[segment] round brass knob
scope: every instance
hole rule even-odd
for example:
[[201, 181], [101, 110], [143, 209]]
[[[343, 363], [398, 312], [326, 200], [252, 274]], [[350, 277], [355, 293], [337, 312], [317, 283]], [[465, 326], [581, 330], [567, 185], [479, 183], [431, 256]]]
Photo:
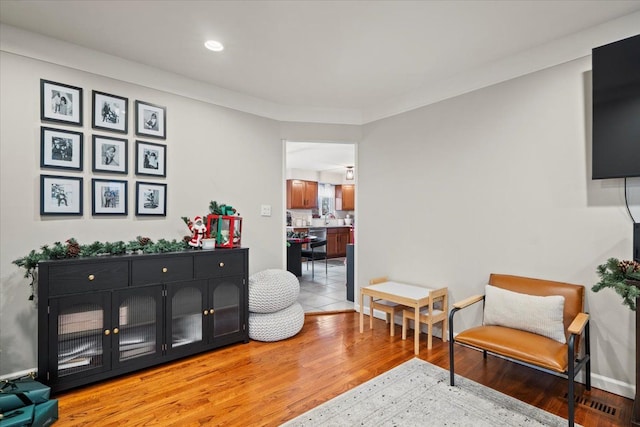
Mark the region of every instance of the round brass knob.
[[210, 308], [209, 312], [210, 314], [214, 314], [214, 309], [212, 308]]
[[91, 274], [88, 276], [88, 280], [91, 281], [93, 281], [95, 279], [95, 275]]
[[224, 265], [224, 262], [220, 262], [219, 265], [220, 267], [224, 267], [225, 263]]
[[162, 270], [163, 273], [165, 273], [169, 270], [165, 267], [163, 267]]
[[208, 310], [204, 310], [203, 314], [206, 316], [207, 314], [208, 316]]
[[114, 334], [118, 334], [119, 333], [119, 329], [118, 328], [114, 328], [113, 331]]
[[110, 336], [111, 331], [110, 333], [110, 329], [109, 331], [108, 329], [104, 331], [104, 334], [108, 336], [109, 334]]

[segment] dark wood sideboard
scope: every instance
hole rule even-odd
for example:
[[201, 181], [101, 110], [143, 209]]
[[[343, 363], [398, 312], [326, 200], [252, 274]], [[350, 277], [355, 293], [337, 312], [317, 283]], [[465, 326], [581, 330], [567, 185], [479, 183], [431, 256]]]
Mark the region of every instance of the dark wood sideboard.
[[54, 392], [76, 387], [234, 343], [248, 342], [248, 248], [201, 250], [156, 254], [112, 256], [45, 261], [38, 265], [38, 380], [50, 386]]

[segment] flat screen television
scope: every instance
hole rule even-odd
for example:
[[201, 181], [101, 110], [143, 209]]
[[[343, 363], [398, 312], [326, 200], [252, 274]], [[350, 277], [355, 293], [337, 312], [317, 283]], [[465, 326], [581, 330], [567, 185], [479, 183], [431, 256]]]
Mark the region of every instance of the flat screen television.
[[592, 179], [632, 177], [640, 177], [640, 35], [625, 39], [592, 49], [593, 112], [592, 129]]

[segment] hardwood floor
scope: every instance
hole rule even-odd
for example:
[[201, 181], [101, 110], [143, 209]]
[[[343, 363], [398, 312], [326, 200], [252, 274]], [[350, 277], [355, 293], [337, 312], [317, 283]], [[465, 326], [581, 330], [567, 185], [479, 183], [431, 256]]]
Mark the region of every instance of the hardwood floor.
[[[390, 337], [383, 320], [375, 319], [373, 332], [365, 325], [365, 333], [359, 334], [358, 313], [306, 315], [303, 331], [291, 339], [273, 343], [252, 342], [228, 347], [57, 395], [60, 417], [57, 426], [276, 426], [414, 357], [412, 336], [403, 342], [398, 329], [395, 337]], [[480, 352], [461, 347], [456, 352], [456, 372], [466, 377], [565, 418], [567, 405], [565, 400], [566, 380], [549, 375], [490, 356], [484, 361]], [[586, 427], [630, 425], [632, 400], [593, 389], [581, 396], [589, 406], [594, 401], [595, 409], [579, 403], [576, 410], [576, 422]], [[448, 369], [448, 345], [435, 338], [432, 350], [427, 350], [425, 341], [421, 341], [421, 359]], [[606, 410], [616, 411], [607, 415]]]

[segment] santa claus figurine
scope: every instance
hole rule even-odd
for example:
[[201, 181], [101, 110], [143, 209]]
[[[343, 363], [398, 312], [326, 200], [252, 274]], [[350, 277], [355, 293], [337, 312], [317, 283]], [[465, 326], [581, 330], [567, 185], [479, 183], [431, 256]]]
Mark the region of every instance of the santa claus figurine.
[[202, 246], [202, 239], [204, 239], [206, 235], [207, 228], [204, 224], [201, 216], [196, 216], [193, 221], [194, 222], [189, 222], [188, 227], [192, 233], [192, 237], [189, 242], [189, 245], [192, 247], [197, 248]]

